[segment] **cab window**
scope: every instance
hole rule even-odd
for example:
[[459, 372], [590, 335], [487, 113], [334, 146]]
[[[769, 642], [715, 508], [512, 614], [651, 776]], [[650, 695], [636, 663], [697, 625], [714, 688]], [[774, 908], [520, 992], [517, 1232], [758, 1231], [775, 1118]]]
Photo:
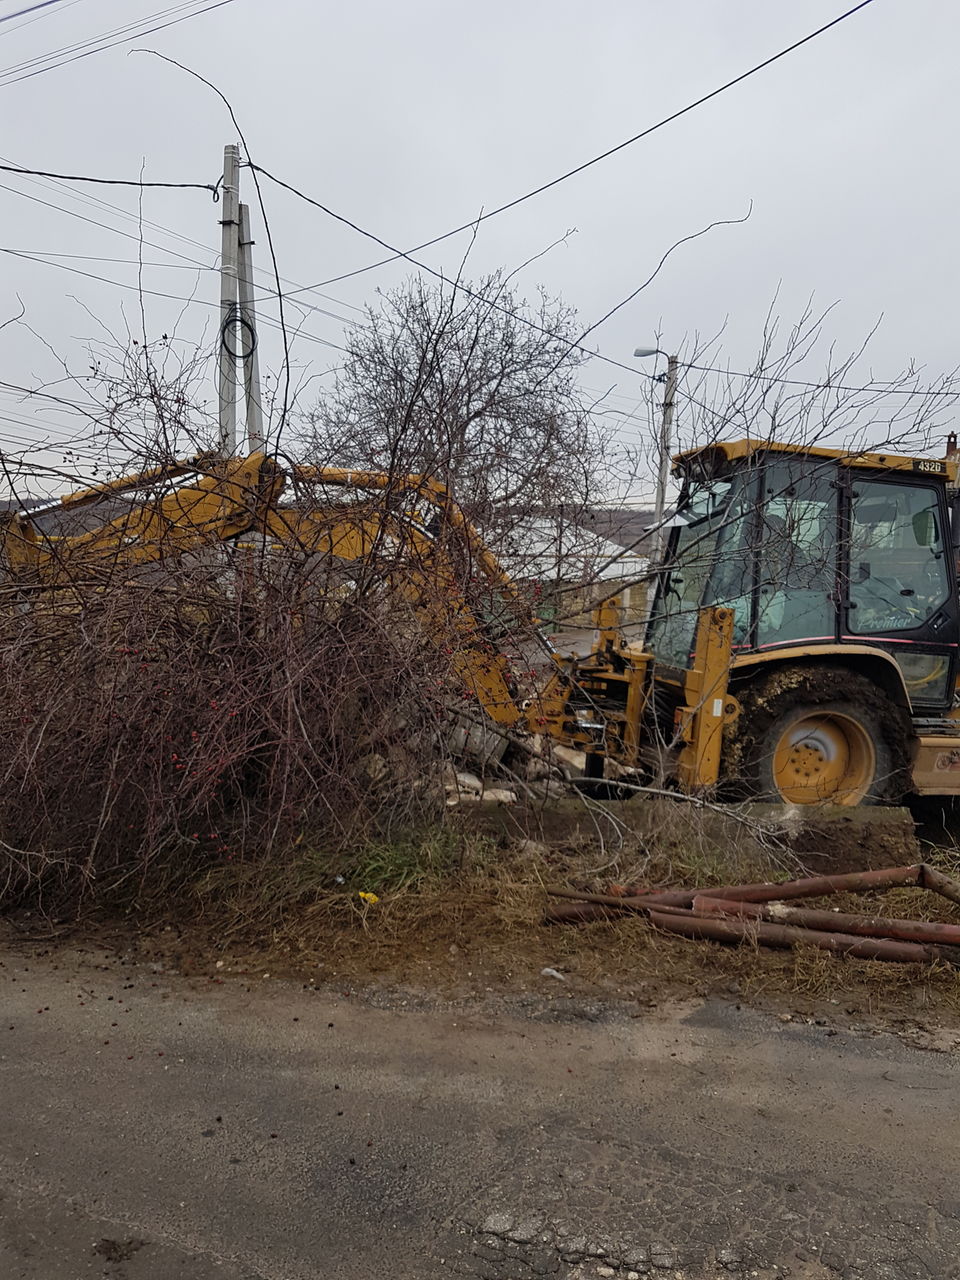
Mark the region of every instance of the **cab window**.
[[855, 485], [851, 517], [849, 556], [850, 631], [857, 634], [881, 634], [920, 627], [947, 602], [950, 595], [949, 568], [935, 487], [903, 486], [889, 483], [857, 481]]
[[765, 492], [757, 538], [758, 581], [757, 604], [757, 646], [803, 641], [833, 640], [835, 633], [835, 610], [838, 490], [833, 482], [836, 474], [832, 466], [812, 465], [808, 458], [772, 462], [766, 467]]
[[683, 669], [690, 665], [699, 608], [713, 601], [709, 582], [716, 571], [721, 547], [731, 528], [738, 529], [742, 522], [739, 516], [741, 501], [739, 485], [729, 478], [717, 478], [711, 481], [689, 486], [683, 496], [676, 518], [679, 527], [674, 535], [672, 560], [660, 583], [647, 634], [647, 643], [662, 664]]

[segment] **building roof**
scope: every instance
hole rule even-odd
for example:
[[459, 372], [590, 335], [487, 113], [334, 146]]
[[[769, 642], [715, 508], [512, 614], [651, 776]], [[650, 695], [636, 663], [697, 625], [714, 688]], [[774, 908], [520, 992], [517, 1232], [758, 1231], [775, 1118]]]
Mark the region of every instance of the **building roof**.
[[516, 579], [559, 580], [570, 582], [623, 579], [644, 574], [648, 564], [646, 557], [618, 542], [580, 524], [546, 516], [534, 516], [518, 520], [498, 536], [488, 536], [489, 545], [510, 575]]
[[634, 554], [646, 554], [651, 548], [652, 539], [648, 531], [654, 520], [653, 508], [622, 507], [596, 508], [582, 513], [576, 517], [577, 523], [583, 528], [615, 543]]

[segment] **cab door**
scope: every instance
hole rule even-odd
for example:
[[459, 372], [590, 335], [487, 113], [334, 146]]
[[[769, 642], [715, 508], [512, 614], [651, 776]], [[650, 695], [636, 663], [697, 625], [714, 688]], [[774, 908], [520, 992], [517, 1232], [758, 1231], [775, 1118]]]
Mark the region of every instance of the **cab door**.
[[951, 550], [949, 516], [944, 485], [888, 476], [863, 478], [852, 473], [846, 486], [846, 516], [843, 536], [845, 597], [842, 601], [842, 641], [872, 641], [892, 654], [902, 671], [913, 708], [941, 713], [952, 705], [957, 655], [958, 622], [957, 589]]

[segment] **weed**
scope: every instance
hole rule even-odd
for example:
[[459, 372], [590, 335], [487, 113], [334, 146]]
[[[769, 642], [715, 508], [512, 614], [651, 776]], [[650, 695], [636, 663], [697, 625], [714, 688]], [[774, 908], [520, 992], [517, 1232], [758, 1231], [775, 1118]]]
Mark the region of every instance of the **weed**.
[[347, 862], [346, 883], [359, 890], [371, 890], [381, 895], [420, 888], [426, 883], [438, 881], [450, 875], [463, 872], [468, 862], [474, 870], [480, 867], [492, 851], [492, 841], [482, 836], [469, 837], [452, 827], [434, 827], [395, 836], [389, 839], [368, 840]]

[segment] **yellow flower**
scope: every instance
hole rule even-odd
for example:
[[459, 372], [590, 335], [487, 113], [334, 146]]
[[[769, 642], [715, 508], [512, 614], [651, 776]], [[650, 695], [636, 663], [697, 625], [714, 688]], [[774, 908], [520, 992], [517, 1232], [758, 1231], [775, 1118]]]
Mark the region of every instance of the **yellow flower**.
[[379, 897], [374, 893], [363, 891], [359, 891], [358, 896], [364, 902], [370, 904], [375, 904], [379, 902]]

